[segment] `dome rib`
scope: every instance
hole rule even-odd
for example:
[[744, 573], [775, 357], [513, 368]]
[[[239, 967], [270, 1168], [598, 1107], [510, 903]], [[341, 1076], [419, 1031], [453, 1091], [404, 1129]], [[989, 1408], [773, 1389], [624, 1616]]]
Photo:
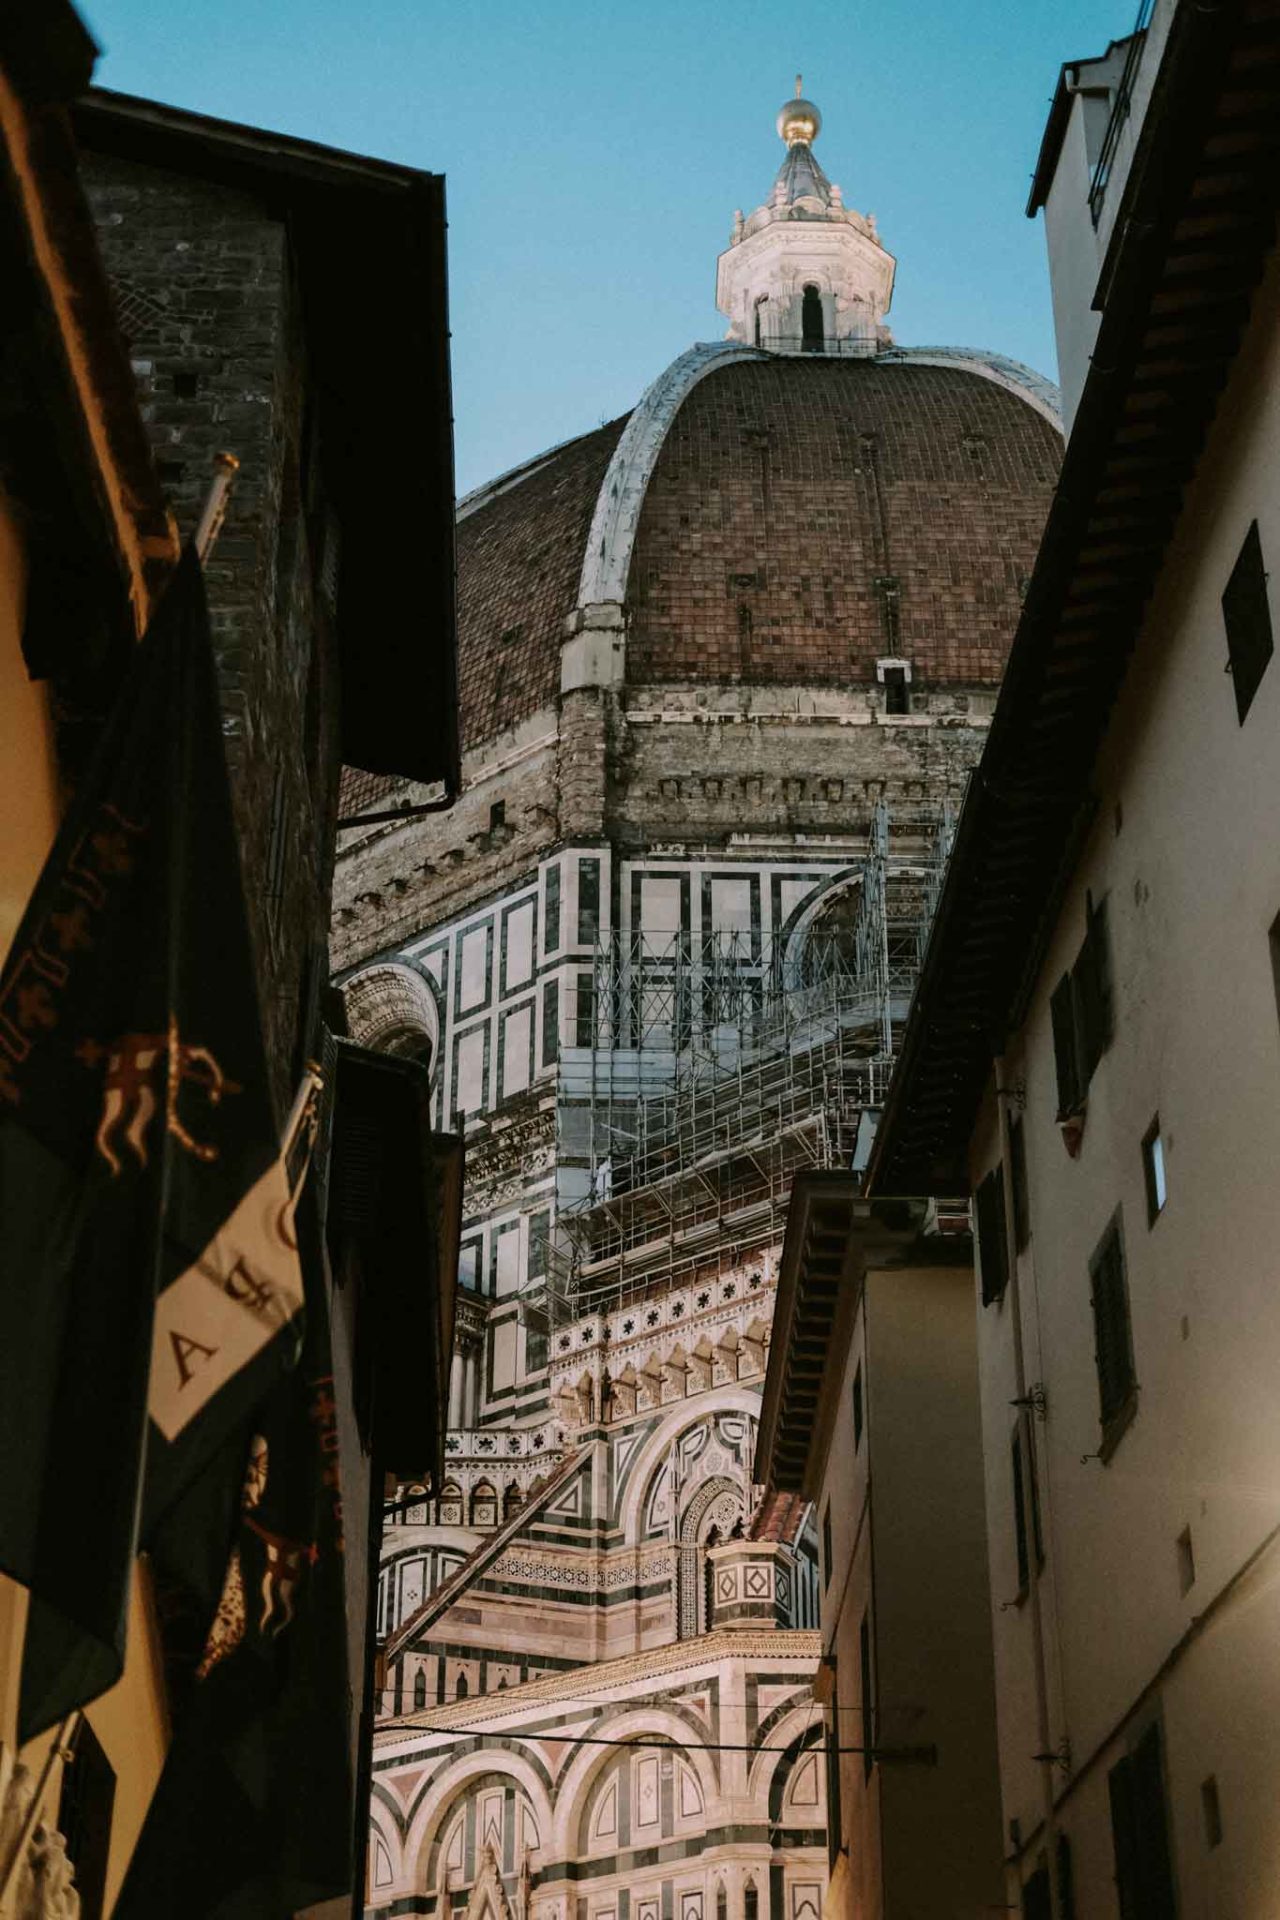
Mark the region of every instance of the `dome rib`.
[[738, 361], [760, 361], [770, 357], [757, 349], [730, 341], [697, 344], [681, 355], [649, 386], [631, 415], [606, 472], [593, 514], [578, 590], [577, 609], [624, 601], [635, 535], [650, 477], [677, 413], [698, 382], [725, 365]]

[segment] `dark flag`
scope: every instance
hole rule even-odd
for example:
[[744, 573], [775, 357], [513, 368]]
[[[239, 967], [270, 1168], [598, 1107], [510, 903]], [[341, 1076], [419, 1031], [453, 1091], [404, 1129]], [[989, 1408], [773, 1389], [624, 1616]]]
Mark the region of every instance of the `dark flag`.
[[130, 1568], [141, 1537], [231, 1433], [277, 1371], [296, 1357], [301, 1289], [289, 1179], [267, 1078], [200, 564], [186, 553], [132, 662], [115, 709], [52, 851], [0, 977], [0, 1568], [31, 1589], [19, 1726], [24, 1740], [106, 1689], [121, 1673]]
[[[180, 1588], [204, 1609], [193, 1674], [178, 1702], [172, 1743], [112, 1920], [148, 1920], [179, 1913], [196, 1920], [287, 1920], [300, 1908], [351, 1892], [353, 1813], [341, 1499], [337, 1426], [324, 1300], [309, 1294], [303, 1355], [297, 1369], [276, 1384], [246, 1430], [233, 1483], [215, 1460], [168, 1514], [153, 1549], [160, 1588], [170, 1597]], [[235, 1489], [216, 1579], [209, 1581], [210, 1516], [221, 1507], [228, 1483]], [[315, 1263], [307, 1261], [308, 1281], [323, 1291]]]

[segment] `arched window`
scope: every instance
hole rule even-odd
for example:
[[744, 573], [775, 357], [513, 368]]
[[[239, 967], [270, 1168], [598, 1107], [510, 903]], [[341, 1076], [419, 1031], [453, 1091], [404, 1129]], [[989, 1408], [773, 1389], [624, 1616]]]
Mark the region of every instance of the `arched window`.
[[754, 344], [758, 347], [762, 344], [763, 311], [768, 299], [767, 294], [757, 297], [754, 306]]
[[802, 345], [804, 351], [822, 352], [825, 342], [825, 328], [820, 290], [814, 283], [804, 286], [802, 305]]
[[420, 1668], [415, 1675], [413, 1693], [414, 1711], [422, 1711], [426, 1705], [426, 1677], [424, 1669]]
[[460, 1700], [467, 1697], [469, 1690], [467, 1677], [464, 1671], [459, 1671], [456, 1682], [455, 1691], [455, 1699]]
[[748, 1878], [744, 1891], [744, 1920], [758, 1920], [758, 1909], [759, 1905], [758, 1892], [754, 1881]]
[[716, 1920], [727, 1920], [727, 1896], [724, 1882], [718, 1882], [716, 1894]]

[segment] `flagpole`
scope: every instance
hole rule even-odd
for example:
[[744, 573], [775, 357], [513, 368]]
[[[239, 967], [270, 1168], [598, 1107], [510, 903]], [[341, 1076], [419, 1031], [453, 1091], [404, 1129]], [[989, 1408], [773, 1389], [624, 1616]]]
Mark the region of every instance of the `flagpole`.
[[43, 1802], [54, 1764], [59, 1760], [70, 1761], [73, 1757], [70, 1745], [81, 1717], [79, 1709], [73, 1709], [63, 1720], [46, 1755], [37, 1785], [33, 1791], [14, 1843], [14, 1850], [0, 1871], [0, 1913], [4, 1910], [43, 1812]]
[[222, 527], [229, 502], [229, 497], [240, 463], [235, 455], [226, 450], [216, 455], [214, 460], [215, 472], [193, 539], [193, 544], [201, 564], [205, 563]]

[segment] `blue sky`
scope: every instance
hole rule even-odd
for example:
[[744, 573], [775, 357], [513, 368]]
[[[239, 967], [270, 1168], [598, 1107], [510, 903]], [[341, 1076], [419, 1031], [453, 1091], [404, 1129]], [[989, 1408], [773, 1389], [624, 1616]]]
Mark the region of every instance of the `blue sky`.
[[447, 176], [458, 491], [623, 411], [681, 349], [725, 332], [714, 306], [714, 261], [727, 242], [732, 212], [763, 201], [783, 153], [772, 122], [798, 71], [825, 118], [817, 153], [851, 206], [877, 214], [882, 240], [899, 259], [891, 326], [899, 342], [993, 347], [1056, 376], [1042, 230], [1023, 216], [1028, 184], [1058, 67], [1129, 31], [1135, 0], [1025, 0], [1017, 8], [986, 0], [866, 0], [842, 6], [811, 0], [789, 29], [777, 0], [596, 0], [472, 0], [203, 0], [81, 0], [103, 54], [96, 76], [102, 85], [442, 172]]

